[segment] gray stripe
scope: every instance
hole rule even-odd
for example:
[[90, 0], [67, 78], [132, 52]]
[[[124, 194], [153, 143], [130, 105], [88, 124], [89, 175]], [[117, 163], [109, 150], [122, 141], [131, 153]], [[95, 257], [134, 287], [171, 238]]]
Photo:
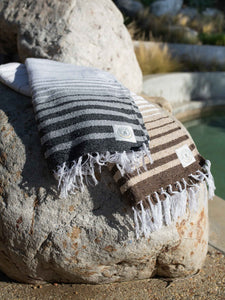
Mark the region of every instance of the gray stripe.
[[[42, 103], [34, 103], [36, 109], [38, 110], [50, 107], [53, 107], [60, 104], [69, 102], [74, 101], [74, 103], [78, 103], [76, 101], [84, 100], [85, 101], [95, 100], [99, 100], [99, 96], [92, 95], [90, 96], [85, 95], [79, 96], [77, 100], [74, 97], [77, 95], [68, 95], [70, 96], [66, 96], [62, 99], [60, 98], [54, 99], [49, 99], [49, 101], [47, 103], [46, 101]], [[126, 105], [129, 105], [130, 107], [130, 101], [129, 99], [125, 99], [121, 100], [116, 97], [101, 96], [101, 101], [103, 101], [103, 106], [105, 102], [110, 102], [115, 101], [114, 104], [115, 106], [118, 102], [119, 106], [122, 102]]]
[[85, 79], [75, 75], [75, 76], [63, 78], [62, 79], [61, 81], [60, 78], [57, 77], [49, 79], [50, 78], [46, 76], [44, 79], [33, 79], [33, 84], [40, 84], [45, 83], [58, 82], [58, 83], [62, 81], [63, 83], [66, 82], [74, 82], [87, 81], [87, 83], [95, 81], [98, 82], [103, 82], [107, 84], [108, 83], [112, 84], [121, 85], [124, 89], [125, 87], [123, 86], [114, 79], [110, 78], [106, 80], [105, 81], [102, 77], [96, 76], [86, 76]]
[[[64, 92], [65, 95], [65, 91], [79, 91], [83, 93], [85, 93], [85, 91], [107, 91], [113, 93], [118, 93], [118, 95], [122, 95], [125, 94], [128, 96], [130, 96], [125, 89], [122, 94], [122, 92], [121, 88], [117, 87], [119, 88], [106, 87], [108, 86], [104, 87], [103, 85], [95, 86], [87, 86], [86, 84], [86, 87], [79, 86], [73, 86], [69, 85], [61, 87], [66, 89]], [[57, 94], [57, 90], [58, 92], [62, 92], [62, 91], [57, 85], [57, 87], [53, 87], [46, 89], [39, 90], [33, 93], [33, 96], [40, 97], [41, 99], [41, 96], [47, 94], [47, 95], [51, 95], [53, 92], [54, 90], [54, 94]], [[42, 88], [37, 88], [40, 89]]]
[[[77, 93], [76, 94], [82, 93], [81, 94], [85, 95], [85, 91], [88, 94], [92, 94], [100, 97], [100, 95], [110, 95], [111, 94], [116, 97], [121, 97], [123, 96], [128, 97], [130, 96], [126, 94], [122, 95], [120, 92], [112, 91], [114, 92], [110, 92], [108, 89], [104, 89], [101, 88], [93, 90], [87, 89], [77, 89], [69, 90], [72, 92], [73, 90]], [[60, 97], [64, 97], [65, 95], [65, 91], [58, 91], [60, 92], [55, 92], [53, 96], [51, 92], [45, 94], [45, 96], [37, 96], [36, 94], [32, 93], [33, 97], [36, 97], [35, 102], [38, 103], [42, 103], [46, 101], [46, 99], [49, 99], [49, 96]], [[101, 94], [100, 93], [101, 91]]]
[[[59, 137], [67, 134], [79, 129], [85, 128], [89, 128], [90, 126], [86, 121], [84, 121], [79, 123], [78, 123], [64, 128], [53, 131], [50, 132], [44, 135], [41, 139], [41, 143], [43, 144], [47, 141], [51, 140], [51, 139]], [[127, 125], [127, 123], [126, 122], [107, 120], [92, 120], [91, 122], [91, 126], [105, 126], [120, 125]], [[140, 126], [135, 124], [130, 124], [130, 125], [133, 129], [140, 130]]]
[[[127, 118], [131, 120], [134, 120], [134, 116], [132, 115], [128, 115], [125, 113], [117, 112], [109, 110], [97, 109], [96, 108], [93, 112], [93, 109], [85, 109], [81, 111], [77, 111], [62, 115], [62, 116], [57, 117], [42, 121], [39, 125], [39, 128], [43, 128], [48, 125], [57, 123], [58, 122], [74, 118], [84, 115], [97, 114], [101, 114], [105, 115], [105, 119], [106, 117], [111, 115], [114, 116], [121, 116]], [[142, 123], [142, 119], [136, 118], [138, 120]]]
[[[107, 89], [116, 90], [128, 92], [127, 91], [126, 89], [121, 89], [121, 87], [120, 86], [106, 85], [102, 83], [96, 84], [88, 84], [88, 87], [87, 84], [82, 85], [81, 83], [79, 84], [67, 84], [69, 83], [61, 85], [62, 88], [66, 87], [75, 88], [84, 88], [84, 90], [87, 86], [89, 89], [98, 89], [99, 87], [105, 89]], [[50, 88], [48, 84], [45, 89], [44, 85], [43, 85], [37, 88], [34, 84], [34, 87], [39, 90], [38, 91], [37, 93], [43, 94], [44, 93], [47, 91], [59, 90], [59, 86], [57, 85], [52, 85]]]
[[[41, 118], [50, 114], [56, 113], [57, 112], [61, 112], [67, 109], [71, 109], [75, 107], [77, 108], [79, 107], [82, 109], [83, 106], [85, 111], [85, 107], [90, 105], [99, 106], [103, 106], [109, 108], [109, 107], [114, 108], [115, 108], [115, 103], [104, 103], [104, 104], [100, 102], [99, 103], [95, 101], [81, 101], [79, 102], [71, 102], [67, 104], [60, 106], [55, 107], [41, 111], [38, 113], [36, 113], [37, 118]], [[133, 111], [131, 105], [121, 104], [119, 105], [119, 109], [122, 108], [126, 109], [126, 110], [131, 112]], [[93, 114], [96, 108], [93, 108]], [[155, 110], [154, 108], [153, 110]]]
[[53, 81], [53, 82], [51, 87], [48, 86], [51, 84], [44, 82], [40, 84], [36, 84], [34, 83], [33, 85], [36, 89], [41, 88], [46, 88], [50, 89], [53, 87], [54, 87], [58, 88], [59, 84], [63, 87], [73, 86], [78, 87], [86, 87], [87, 85], [91, 87], [97, 87], [100, 85], [103, 87], [122, 90], [127, 91], [127, 89], [125, 88], [121, 88], [121, 86], [119, 85], [115, 85], [115, 83], [108, 83], [101, 81], [97, 82], [92, 81], [86, 82], [85, 80], [85, 84], [83, 81], [71, 81], [59, 82]]
[[[68, 149], [72, 149], [70, 148], [76, 146], [79, 144], [87, 140], [89, 141], [92, 140], [99, 140], [110, 139], [115, 138], [115, 137], [114, 133], [91, 133], [93, 134], [88, 134], [84, 136], [76, 138], [77, 139], [69, 142], [59, 144], [51, 148], [45, 152], [45, 158], [47, 158], [54, 153], [60, 151]], [[141, 142], [143, 141], [142, 137], [136, 137], [137, 142]]]

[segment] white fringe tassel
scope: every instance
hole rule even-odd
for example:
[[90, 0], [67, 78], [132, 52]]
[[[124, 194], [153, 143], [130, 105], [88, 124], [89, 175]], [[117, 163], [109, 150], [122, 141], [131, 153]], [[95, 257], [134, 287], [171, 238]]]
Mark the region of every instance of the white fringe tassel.
[[185, 185], [183, 189], [180, 182], [176, 182], [176, 185], [179, 191], [173, 191], [171, 184], [168, 188], [169, 194], [161, 187], [161, 194], [165, 196], [165, 200], [161, 201], [158, 194], [156, 192], [155, 195], [157, 200], [157, 204], [153, 204], [148, 195], [147, 200], [149, 204], [149, 208], [145, 209], [141, 200], [139, 203], [141, 210], [136, 207], [132, 207], [134, 215], [134, 220], [136, 235], [137, 240], [142, 236], [148, 238], [153, 231], [157, 231], [164, 225], [169, 226], [173, 221], [177, 221], [179, 217], [185, 216], [186, 210], [188, 205], [190, 211], [198, 211], [198, 201], [200, 188], [199, 183], [205, 180], [208, 190], [208, 199], [212, 199], [214, 196], [215, 186], [213, 177], [210, 170], [211, 162], [207, 160], [203, 170], [205, 172], [197, 171], [197, 175], [190, 175], [190, 177], [198, 181], [197, 183], [188, 184], [183, 178], [181, 182]]
[[58, 187], [60, 190], [60, 197], [67, 197], [69, 192], [74, 193], [78, 190], [83, 192], [85, 184], [90, 185], [94, 183], [96, 185], [98, 181], [95, 175], [95, 167], [98, 166], [100, 172], [102, 167], [109, 163], [116, 164], [122, 176], [126, 173], [131, 173], [136, 170], [139, 174], [142, 166], [146, 171], [146, 165], [143, 159], [147, 156], [150, 163], [154, 163], [151, 157], [150, 151], [144, 143], [139, 151], [133, 151], [130, 153], [125, 152], [111, 154], [108, 152], [102, 154], [96, 153], [94, 155], [88, 154], [85, 162], [82, 162], [83, 158], [81, 157], [76, 161], [72, 161], [72, 165], [69, 169], [65, 162], [63, 165], [57, 167], [57, 171], [54, 172], [55, 177], [58, 181]]

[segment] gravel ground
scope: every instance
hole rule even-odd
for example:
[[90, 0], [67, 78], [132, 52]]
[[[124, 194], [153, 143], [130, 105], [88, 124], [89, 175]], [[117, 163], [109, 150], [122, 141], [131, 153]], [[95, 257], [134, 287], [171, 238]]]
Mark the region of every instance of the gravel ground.
[[164, 278], [157, 278], [145, 280], [122, 283], [118, 283], [102, 285], [68, 284], [48, 284], [35, 286], [33, 285], [16, 283], [11, 281], [1, 273], [0, 276], [0, 300], [12, 300], [16, 299], [27, 300], [43, 300], [48, 299], [59, 300], [63, 299], [90, 300], [118, 300], [155, 300], [202, 299], [225, 300], [225, 255], [221, 252], [209, 249], [206, 261], [203, 269], [196, 274], [187, 278], [180, 278], [172, 281]]

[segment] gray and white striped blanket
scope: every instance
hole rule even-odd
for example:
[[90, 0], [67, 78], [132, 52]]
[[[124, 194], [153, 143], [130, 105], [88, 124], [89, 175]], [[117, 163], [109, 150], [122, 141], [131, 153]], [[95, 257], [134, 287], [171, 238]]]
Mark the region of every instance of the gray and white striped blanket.
[[[122, 175], [126, 173], [130, 173], [141, 166], [146, 154], [150, 160], [149, 143], [149, 137], [144, 125], [142, 117], [128, 89], [123, 86], [109, 73], [93, 68], [72, 65], [44, 59], [28, 58], [25, 64], [29, 78], [29, 82], [32, 92], [32, 100], [44, 155], [59, 181], [62, 195], [66, 196], [68, 192], [79, 188], [83, 189], [84, 183], [91, 177], [96, 182], [94, 167], [110, 163], [116, 164]], [[148, 109], [153, 109], [150, 103]]]

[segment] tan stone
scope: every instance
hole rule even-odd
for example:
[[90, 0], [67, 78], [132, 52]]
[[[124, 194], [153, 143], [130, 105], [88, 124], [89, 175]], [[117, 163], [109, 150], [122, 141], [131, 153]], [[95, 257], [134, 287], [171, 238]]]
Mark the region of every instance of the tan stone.
[[4, 53], [13, 55], [17, 53], [22, 62], [28, 57], [38, 57], [52, 59], [63, 62], [94, 67], [108, 71], [115, 75], [117, 79], [132, 91], [137, 93], [141, 91], [142, 85], [142, 76], [141, 71], [137, 62], [130, 36], [126, 28], [123, 23], [123, 17], [112, 1], [106, 0], [50, 0], [41, 0], [37, 1], [29, 0], [17, 0], [11, 1], [0, 1], [0, 53]]

